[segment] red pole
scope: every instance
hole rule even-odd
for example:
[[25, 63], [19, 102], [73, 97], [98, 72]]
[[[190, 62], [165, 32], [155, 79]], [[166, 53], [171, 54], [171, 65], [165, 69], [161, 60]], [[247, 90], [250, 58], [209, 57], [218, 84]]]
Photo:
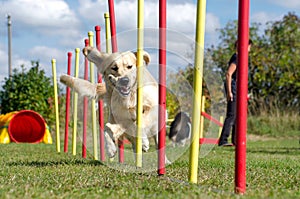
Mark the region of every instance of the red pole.
[[[66, 107], [65, 124], [65, 131], [64, 148], [64, 152], [68, 152], [68, 140], [69, 128], [68, 130], [69, 120], [70, 98], [70, 89], [68, 86], [66, 89]], [[69, 75], [71, 75], [71, 64], [72, 54], [73, 53], [69, 52], [67, 54], [68, 57], [67, 62], [68, 62], [67, 73]]]
[[[99, 137], [100, 141], [100, 157], [101, 161], [105, 161], [105, 155], [104, 138], [104, 115], [103, 104], [103, 100], [99, 100], [98, 102], [99, 116], [100, 135]], [[101, 51], [101, 39], [100, 35], [101, 27], [99, 26], [95, 26], [96, 38], [96, 46], [99, 51]], [[97, 73], [98, 77], [98, 83], [102, 83], [102, 75], [99, 73]]]
[[115, 19], [114, 4], [114, 0], [108, 0], [109, 12], [110, 20], [111, 36], [112, 48], [112, 52], [117, 52], [118, 50], [117, 46], [116, 33], [116, 26]]
[[[88, 110], [88, 98], [86, 97], [84, 97], [83, 104], [83, 136], [82, 153], [82, 157], [85, 158], [86, 158], [86, 144], [87, 128]], [[87, 58], [85, 58], [84, 78], [86, 80], [88, 80], [88, 70], [89, 66]], [[85, 43], [85, 47], [89, 46], [89, 39], [85, 39], [84, 41]]]
[[236, 131], [236, 140], [235, 163], [235, 193], [244, 194], [246, 189], [246, 142], [247, 120], [247, 105], [248, 83], [248, 53], [249, 31], [249, 0], [239, 0], [238, 27], [238, 64], [237, 77], [238, 81], [237, 86], [237, 108]]
[[221, 127], [224, 125], [221, 123], [221, 122], [214, 118], [210, 115], [205, 112], [201, 112], [202, 117], [203, 116], [214, 123]]
[[[118, 51], [117, 45], [116, 34], [116, 27], [115, 18], [114, 5], [114, 1], [112, 0], [108, 0], [109, 11], [110, 21], [111, 34], [112, 50], [113, 53]], [[124, 162], [124, 144], [122, 140], [119, 140], [118, 144], [119, 150], [119, 162], [122, 163]]]
[[165, 173], [165, 149], [166, 127], [166, 0], [159, 0], [159, 129], [158, 152], [158, 175], [164, 175]]

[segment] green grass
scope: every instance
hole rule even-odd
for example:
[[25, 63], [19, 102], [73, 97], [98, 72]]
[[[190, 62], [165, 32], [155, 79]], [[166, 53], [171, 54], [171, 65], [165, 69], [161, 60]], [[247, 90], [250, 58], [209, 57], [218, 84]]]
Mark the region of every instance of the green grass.
[[103, 164], [88, 157], [87, 159], [81, 159], [80, 154], [73, 156], [69, 153], [56, 153], [55, 144], [51, 145], [39, 144], [14, 144], [0, 145], [0, 198], [300, 198], [300, 152], [299, 139], [286, 139], [249, 140], [247, 144], [247, 189], [244, 196], [234, 195], [234, 148], [222, 148], [203, 145], [199, 158], [198, 184], [188, 184], [188, 150], [177, 160], [166, 168], [166, 175], [158, 177], [155, 171], [147, 172], [124, 172], [126, 165], [122, 166], [117, 171], [118, 163], [107, 163]]

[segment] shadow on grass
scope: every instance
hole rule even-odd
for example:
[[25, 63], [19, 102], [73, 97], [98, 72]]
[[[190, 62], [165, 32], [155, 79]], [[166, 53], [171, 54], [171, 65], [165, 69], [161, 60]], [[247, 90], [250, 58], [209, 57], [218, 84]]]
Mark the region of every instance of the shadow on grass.
[[300, 151], [300, 147], [275, 147], [277, 148], [271, 147], [257, 147], [255, 148], [247, 149], [247, 153], [255, 153], [272, 154], [290, 155], [300, 155], [299, 153]]
[[47, 167], [52, 166], [67, 165], [65, 166], [74, 165], [81, 165], [100, 166], [104, 166], [104, 164], [102, 162], [94, 160], [61, 160], [57, 161], [27, 161], [9, 162], [6, 164], [9, 166], [21, 166], [40, 167]]

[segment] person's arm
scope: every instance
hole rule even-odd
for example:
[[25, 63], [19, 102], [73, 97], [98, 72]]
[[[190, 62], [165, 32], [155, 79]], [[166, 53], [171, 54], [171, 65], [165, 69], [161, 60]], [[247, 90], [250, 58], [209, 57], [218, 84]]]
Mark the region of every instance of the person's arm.
[[235, 63], [231, 63], [226, 73], [226, 79], [227, 95], [227, 101], [233, 101], [233, 96], [231, 88], [232, 76], [232, 75], [235, 71], [236, 69], [236, 65]]

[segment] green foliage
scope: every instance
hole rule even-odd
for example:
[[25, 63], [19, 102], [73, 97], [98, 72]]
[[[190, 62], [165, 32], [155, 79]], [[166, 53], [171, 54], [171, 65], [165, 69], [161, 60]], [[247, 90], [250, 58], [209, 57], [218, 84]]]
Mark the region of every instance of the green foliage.
[[27, 72], [24, 65], [21, 66], [21, 72], [14, 68], [11, 78], [5, 78], [5, 82], [0, 92], [1, 106], [1, 113], [3, 114], [14, 111], [25, 110], [32, 110], [37, 112], [42, 115], [45, 119], [50, 124], [54, 122], [54, 90], [53, 85], [51, 79], [45, 76], [45, 72], [39, 67], [39, 62], [32, 62], [32, 67]]
[[[254, 95], [250, 104], [250, 111], [254, 114], [259, 114], [262, 109], [272, 111], [272, 109], [279, 109], [282, 111], [294, 111], [299, 112], [300, 104], [300, 82], [299, 84], [300, 73], [300, 17], [292, 13], [288, 13], [282, 20], [266, 23], [267, 27], [264, 31], [263, 35], [260, 34], [260, 24], [252, 24], [250, 28], [250, 37], [253, 41], [254, 45], [250, 53], [249, 84], [249, 92]], [[207, 50], [212, 56], [214, 62], [224, 76], [228, 66], [227, 62], [234, 51], [233, 45], [237, 37], [237, 21], [233, 22], [229, 22], [226, 27], [220, 30], [221, 35], [220, 37], [221, 43], [217, 46], [212, 46]]]
[[[171, 94], [167, 95], [167, 100], [168, 110], [170, 117], [168, 118], [174, 118], [175, 115], [180, 109], [191, 114], [192, 110], [193, 97], [194, 93], [193, 87], [194, 85], [194, 66], [189, 65], [182, 69], [181, 69], [176, 73], [172, 73], [168, 74], [169, 83], [168, 87], [176, 94], [175, 97]], [[211, 56], [207, 51], [204, 59], [204, 63], [202, 87], [202, 96], [205, 96], [205, 112], [209, 113], [213, 112], [218, 113], [222, 112], [224, 108], [222, 101], [224, 98], [224, 89], [219, 70], [212, 61]], [[176, 96], [180, 95], [180, 99], [173, 100], [177, 97]], [[220, 107], [220, 103], [222, 104]]]
[[192, 99], [191, 95], [193, 95], [192, 86], [191, 88], [193, 78], [193, 74], [191, 74], [189, 70], [192, 67], [187, 67], [186, 71], [181, 69], [176, 73], [169, 73], [167, 78], [168, 82], [167, 99], [167, 103], [168, 117], [171, 118], [175, 118], [175, 115], [180, 111], [184, 111], [190, 113], [191, 113], [192, 105]]
[[252, 92], [257, 98], [257, 108], [260, 109], [261, 107], [261, 100], [267, 108], [271, 108], [273, 106], [280, 107], [282, 111], [298, 109], [299, 111], [300, 103], [300, 85], [299, 81], [300, 75], [300, 65], [299, 61], [300, 57], [300, 19], [296, 14], [289, 13], [288, 15], [284, 16], [282, 20], [271, 23], [269, 23], [270, 28], [266, 29], [264, 41], [258, 49], [258, 53], [254, 55], [253, 64], [253, 85]]

